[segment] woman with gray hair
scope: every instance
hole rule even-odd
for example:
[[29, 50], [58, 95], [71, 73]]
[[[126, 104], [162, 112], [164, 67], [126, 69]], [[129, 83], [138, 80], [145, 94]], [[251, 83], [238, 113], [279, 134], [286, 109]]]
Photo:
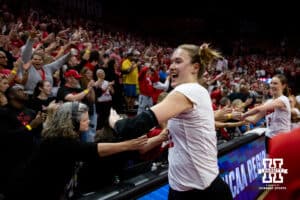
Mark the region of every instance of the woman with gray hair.
[[94, 161], [100, 157], [104, 157], [124, 151], [138, 150], [146, 144], [147, 138], [145, 136], [130, 140], [117, 143], [81, 143], [79, 140], [80, 132], [86, 131], [89, 127], [88, 108], [86, 105], [78, 102], [68, 102], [59, 106], [56, 111], [50, 119], [48, 119], [42, 134], [43, 138], [39, 147], [27, 164], [24, 170], [13, 179], [10, 189], [7, 195], [8, 199], [19, 199], [23, 198], [28, 199], [50, 199], [48, 200], [62, 199], [66, 185], [71, 179], [76, 169], [76, 163], [79, 161]]

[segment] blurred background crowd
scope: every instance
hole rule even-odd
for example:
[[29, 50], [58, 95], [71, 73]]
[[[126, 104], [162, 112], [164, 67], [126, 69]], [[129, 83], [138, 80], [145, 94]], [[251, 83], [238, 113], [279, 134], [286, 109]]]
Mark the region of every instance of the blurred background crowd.
[[[191, 42], [199, 44], [205, 41], [222, 52], [223, 57], [214, 61], [205, 73], [201, 82], [209, 91], [213, 104], [213, 108], [222, 118], [220, 124], [216, 124], [218, 141], [231, 140], [256, 127], [265, 127], [265, 120], [260, 120], [257, 124], [235, 120], [235, 113], [248, 111], [247, 110], [263, 103], [272, 96], [269, 91], [271, 78], [276, 74], [283, 74], [288, 78], [290, 104], [292, 111], [292, 128], [299, 126], [300, 108], [300, 50], [297, 32], [293, 33], [294, 24], [285, 23], [289, 19], [277, 17], [271, 21], [272, 16], [263, 18], [261, 23], [255, 23], [255, 19], [245, 17], [236, 19], [230, 16], [229, 12], [243, 13], [243, 10], [219, 6], [205, 7], [202, 17], [195, 16], [193, 9], [187, 9], [190, 16], [184, 17], [168, 12], [164, 15], [165, 8], [157, 4], [146, 8], [134, 6], [130, 8], [124, 6], [125, 2], [114, 5], [106, 1], [86, 0], [76, 1], [38, 0], [24, 1], [1, 1], [0, 16], [0, 107], [10, 107], [9, 113], [1, 114], [1, 129], [16, 129], [31, 123], [32, 128], [36, 130], [35, 140], [39, 140], [43, 121], [38, 113], [45, 113], [49, 104], [54, 100], [58, 102], [79, 101], [89, 106], [90, 129], [81, 136], [82, 142], [92, 142], [108, 138], [98, 131], [106, 128], [110, 107], [127, 117], [133, 116], [156, 103], [159, 97], [173, 89], [169, 85], [171, 78], [168, 73], [171, 54], [178, 44]], [[28, 109], [22, 115], [18, 114], [15, 121], [7, 122], [5, 116], [14, 114], [17, 101], [19, 107]], [[146, 161], [161, 156], [160, 150], [146, 156]], [[125, 85], [135, 85], [135, 91], [126, 89]], [[8, 88], [20, 88], [24, 93], [20, 93]], [[18, 139], [7, 141], [1, 139], [1, 142], [15, 143]], [[258, 10], [258, 16], [264, 15], [264, 10]], [[110, 177], [117, 173], [111, 169]], [[256, 6], [250, 6], [246, 12], [250, 10]], [[101, 134], [95, 139], [96, 132]], [[275, 11], [281, 11], [278, 7]]]

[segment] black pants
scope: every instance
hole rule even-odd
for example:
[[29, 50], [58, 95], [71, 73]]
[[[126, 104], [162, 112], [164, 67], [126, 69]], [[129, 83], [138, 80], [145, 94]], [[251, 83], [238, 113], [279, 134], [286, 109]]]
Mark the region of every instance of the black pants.
[[265, 145], [267, 155], [269, 152], [269, 145], [271, 138], [270, 138], [266, 136], [265, 137]]
[[97, 126], [96, 130], [102, 129], [103, 128], [105, 124], [107, 124], [110, 113], [110, 110], [112, 106], [112, 102], [110, 101], [106, 102], [97, 102], [96, 105], [96, 111], [98, 115], [97, 118]]
[[176, 191], [174, 190], [170, 187], [169, 191], [168, 200], [189, 200], [198, 199], [196, 200], [203, 199], [207, 199], [209, 196], [209, 199], [232, 200], [232, 195], [229, 186], [219, 177], [221, 176], [217, 176], [216, 178], [209, 187], [203, 190], [199, 190], [195, 189], [187, 191]]

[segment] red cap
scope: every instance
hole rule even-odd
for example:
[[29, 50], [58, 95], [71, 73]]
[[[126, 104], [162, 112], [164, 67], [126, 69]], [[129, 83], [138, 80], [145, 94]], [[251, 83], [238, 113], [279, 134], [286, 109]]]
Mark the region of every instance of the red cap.
[[67, 71], [64, 73], [65, 78], [66, 77], [71, 77], [71, 76], [77, 79], [81, 78], [82, 76], [75, 70], [72, 69]]
[[0, 72], [1, 75], [3, 75], [7, 76], [11, 74], [11, 70], [7, 69], [1, 69]]
[[87, 62], [84, 67], [85, 67], [91, 70], [92, 71], [94, 71], [94, 67], [95, 68], [90, 62]]

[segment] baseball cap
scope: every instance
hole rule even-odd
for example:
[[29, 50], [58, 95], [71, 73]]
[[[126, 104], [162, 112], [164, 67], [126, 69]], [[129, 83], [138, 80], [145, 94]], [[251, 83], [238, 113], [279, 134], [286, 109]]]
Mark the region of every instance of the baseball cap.
[[81, 78], [82, 77], [76, 70], [72, 69], [67, 71], [64, 73], [65, 78], [66, 77], [73, 77], [77, 79]]
[[0, 71], [0, 75], [7, 76], [9, 76], [11, 74], [11, 70], [7, 69], [1, 69]]

